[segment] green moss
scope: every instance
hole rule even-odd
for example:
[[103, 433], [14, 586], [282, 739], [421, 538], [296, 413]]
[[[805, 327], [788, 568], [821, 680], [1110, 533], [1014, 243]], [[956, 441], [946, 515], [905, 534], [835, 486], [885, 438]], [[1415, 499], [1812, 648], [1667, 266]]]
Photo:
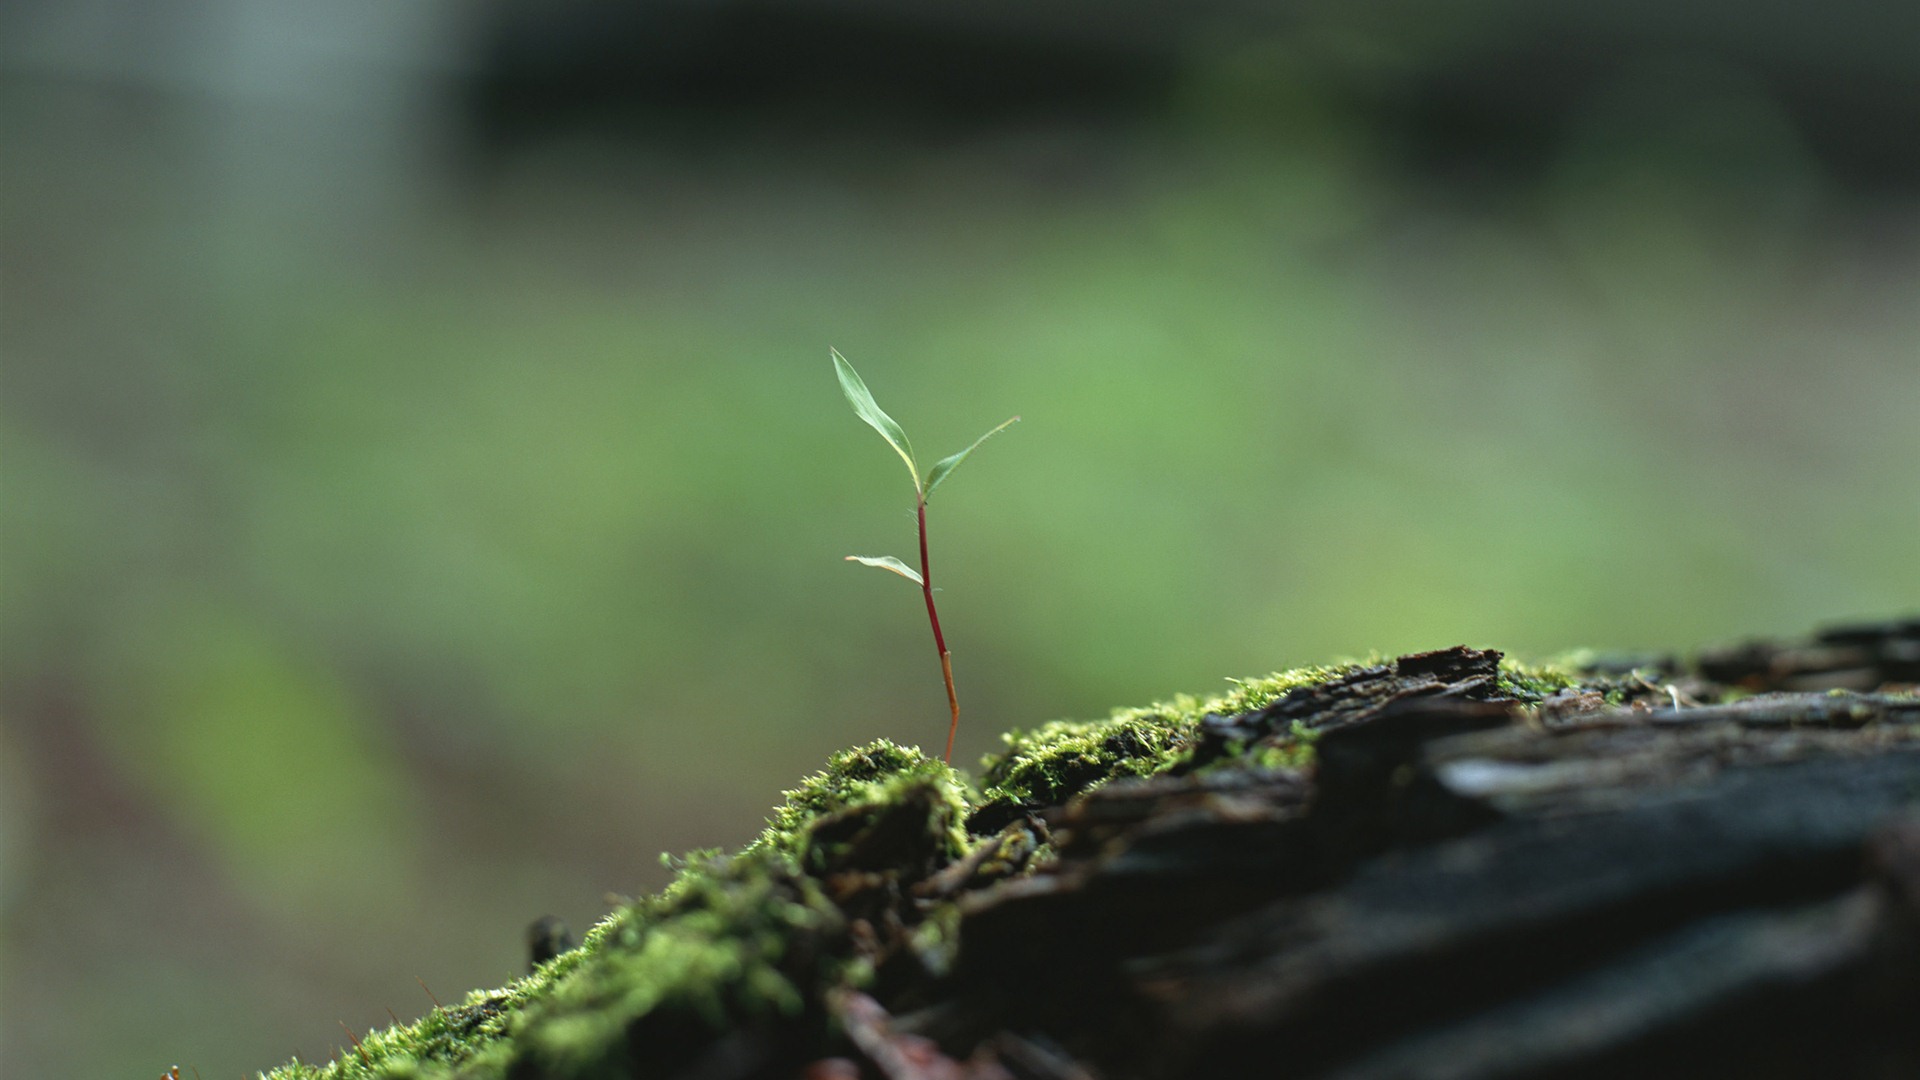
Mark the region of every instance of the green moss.
[[1102, 722], [1053, 721], [1030, 731], [1017, 730], [1003, 735], [1007, 751], [983, 761], [985, 800], [1027, 806], [1055, 805], [1117, 777], [1155, 775], [1183, 762], [1203, 716], [1236, 715], [1261, 709], [1296, 689], [1329, 681], [1357, 668], [1357, 664], [1297, 668], [1256, 679], [1233, 681], [1233, 690], [1205, 700], [1188, 694], [1148, 707], [1118, 711]]
[[[1525, 704], [1532, 705], [1563, 691], [1599, 693], [1608, 706], [1621, 706], [1629, 701], [1661, 693], [1672, 673], [1663, 673], [1659, 664], [1633, 668], [1617, 658], [1609, 660], [1591, 650], [1576, 650], [1542, 662], [1520, 662], [1509, 659], [1502, 660], [1500, 684], [1502, 690]], [[1722, 704], [1751, 695], [1750, 691], [1736, 687], [1722, 687], [1703, 698], [1699, 704]]]
[[1195, 720], [1176, 715], [1152, 714], [1141, 716], [1120, 716], [1094, 722], [1052, 721], [1032, 730], [1006, 733], [1007, 752], [986, 762], [987, 801], [1005, 800], [1024, 806], [1054, 806], [1085, 790], [1119, 776], [1148, 776], [1171, 766], [1192, 735]]
[[907, 840], [903, 849], [934, 865], [963, 854], [968, 841], [960, 825], [972, 804], [960, 774], [916, 751], [882, 741], [835, 754], [824, 770], [790, 791], [760, 837], [736, 858], [703, 851], [669, 862], [679, 873], [665, 890], [619, 910], [589, 930], [581, 945], [500, 990], [470, 995], [461, 1005], [437, 1009], [417, 1022], [362, 1036], [363, 1051], [349, 1051], [326, 1067], [291, 1063], [269, 1073], [270, 1080], [452, 1080], [490, 1080], [521, 1069], [552, 1077], [631, 1075], [636, 1052], [655, 1064], [734, 1026], [791, 1020], [821, 986], [860, 983], [865, 971], [857, 964], [829, 959], [849, 950], [828, 946], [845, 930], [843, 915], [800, 864], [812, 850], [838, 851], [818, 836], [832, 823], [836, 845], [858, 840], [864, 825], [884, 823]]
[[526, 1004], [512, 1026], [511, 1064], [542, 1076], [635, 1075], [642, 1059], [658, 1063], [689, 1056], [725, 1029], [798, 1017], [814, 984], [837, 984], [843, 974], [829, 958], [842, 950], [822, 947], [844, 932], [843, 917], [811, 877], [796, 872], [786, 858], [768, 851], [750, 851], [735, 859], [719, 858], [687, 868], [670, 891], [635, 905], [625, 922], [602, 933], [598, 950], [587, 954], [570, 970], [553, 978], [546, 992]]
[[943, 829], [945, 846], [954, 858], [963, 852], [968, 841], [960, 826], [971, 804], [969, 787], [958, 772], [912, 748], [903, 748], [887, 740], [882, 740], [834, 754], [823, 771], [807, 778], [796, 788], [783, 793], [786, 802], [769, 817], [767, 827], [748, 849], [774, 851], [797, 857], [807, 842], [810, 829], [822, 818], [853, 807], [895, 805], [908, 791], [923, 787], [931, 791], [935, 828]]
[[1232, 715], [1262, 709], [1295, 690], [1326, 683], [1383, 661], [1375, 654], [1365, 659], [1338, 664], [1305, 666], [1251, 680], [1229, 679], [1236, 686], [1235, 690], [1206, 704], [1205, 711], [1222, 715]]
[[832, 959], [846, 950], [824, 947], [844, 932], [843, 917], [813, 879], [795, 870], [790, 859], [772, 850], [750, 850], [737, 857], [702, 857], [688, 861], [671, 888], [614, 914], [594, 927], [582, 945], [499, 991], [472, 994], [459, 1006], [436, 1009], [418, 1022], [362, 1036], [363, 1052], [350, 1050], [324, 1068], [292, 1063], [269, 1074], [270, 1080], [452, 1080], [491, 1080], [522, 1071], [546, 1077], [632, 1076], [642, 1060], [660, 1062], [695, 1053], [715, 1034], [744, 1025], [791, 1020], [800, 1014], [814, 986], [860, 982], [854, 967]]
[[[803, 1037], [817, 1037], [826, 1025], [817, 1008], [828, 987], [863, 984], [872, 974], [847, 945], [849, 915], [823, 893], [823, 880], [843, 871], [891, 882], [896, 892], [983, 844], [1013, 844], [1008, 836], [969, 837], [964, 823], [983, 808], [1057, 805], [1118, 777], [1154, 775], [1186, 762], [1204, 717], [1255, 712], [1295, 690], [1347, 675], [1360, 664], [1303, 668], [1240, 682], [1214, 697], [1181, 696], [1091, 722], [1059, 721], [1005, 735], [1006, 750], [984, 761], [983, 792], [974, 792], [960, 773], [918, 751], [882, 740], [835, 754], [821, 771], [787, 792], [759, 837], [735, 857], [704, 851], [668, 862], [678, 873], [665, 891], [622, 907], [590, 930], [580, 945], [525, 978], [434, 1011], [415, 1023], [363, 1035], [361, 1047], [322, 1067], [291, 1062], [270, 1074], [270, 1080], [501, 1080], [510, 1075], [590, 1078], [672, 1071], [709, 1047], [718, 1034], [748, 1026], [789, 1025]], [[1501, 689], [1518, 699], [1537, 702], [1568, 688], [1604, 689], [1615, 682], [1582, 672], [1577, 656], [1538, 664], [1502, 662]], [[949, 904], [928, 910], [910, 929], [909, 944], [929, 970], [942, 970], [956, 946], [957, 913]], [[1314, 734], [1296, 725], [1293, 733], [1214, 766], [1299, 767], [1312, 761]], [[1008, 865], [1032, 865], [1023, 851], [1007, 854]], [[991, 876], [996, 855], [986, 856], [979, 872]]]
[[[759, 837], [735, 857], [706, 851], [669, 861], [678, 874], [663, 892], [624, 906], [589, 930], [580, 945], [513, 983], [434, 1011], [416, 1022], [361, 1035], [361, 1045], [323, 1067], [293, 1062], [272, 1071], [267, 1080], [503, 1080], [511, 1074], [563, 1078], [620, 1077], [676, 1070], [723, 1032], [747, 1026], [790, 1025], [805, 1037], [825, 1029], [817, 1006], [830, 986], [861, 985], [871, 974], [847, 944], [848, 916], [823, 893], [822, 873], [841, 868], [906, 884], [965, 855], [974, 844], [1013, 844], [1007, 837], [969, 838], [964, 821], [988, 800], [1055, 803], [1118, 776], [1151, 775], [1179, 763], [1203, 716], [1257, 710], [1290, 690], [1340, 675], [1346, 668], [1308, 668], [1242, 682], [1213, 699], [1185, 696], [1090, 723], [1056, 722], [1007, 736], [1008, 750], [987, 763], [988, 791], [978, 796], [959, 773], [915, 750], [880, 741], [839, 753], [785, 796]], [[958, 914], [949, 906], [929, 910], [911, 930], [910, 945], [934, 971], [952, 957]], [[985, 874], [1003, 853], [1009, 866], [1031, 864], [1026, 851], [991, 854], [981, 864]]]
[[1582, 671], [1591, 661], [1591, 655], [1584, 653], [1570, 653], [1551, 660], [1533, 663], [1517, 661], [1510, 657], [1503, 658], [1500, 663], [1499, 687], [1502, 692], [1523, 702], [1536, 703], [1563, 691], [1590, 687], [1592, 679], [1590, 670]]
[[[1033, 836], [1016, 830], [971, 838], [965, 822], [994, 820], [983, 812], [1056, 805], [1118, 777], [1154, 775], [1188, 762], [1205, 716], [1254, 713], [1293, 691], [1351, 674], [1362, 664], [1303, 668], [1240, 682], [1213, 698], [1182, 696], [1091, 722], [1059, 721], [1005, 735], [1006, 750], [983, 761], [983, 791], [976, 793], [961, 774], [917, 751], [882, 740], [836, 754], [786, 796], [756, 840], [734, 857], [709, 850], [669, 861], [677, 876], [662, 893], [625, 905], [588, 931], [581, 945], [502, 989], [477, 992], [414, 1023], [362, 1035], [361, 1047], [322, 1067], [294, 1062], [268, 1073], [269, 1080], [504, 1080], [509, 1076], [592, 1079], [676, 1073], [728, 1031], [782, 1026], [792, 1039], [819, 1039], [829, 1025], [819, 1006], [832, 986], [863, 986], [874, 974], [849, 944], [860, 895], [896, 898], [972, 849], [981, 880], [1025, 871], [1034, 865]], [[1579, 652], [1536, 664], [1502, 660], [1499, 689], [1522, 703], [1537, 703], [1565, 691], [1598, 691], [1614, 702], [1647, 689], [1638, 675]], [[943, 972], [957, 948], [958, 908], [949, 903], [907, 910], [906, 942], [928, 971]], [[1207, 768], [1304, 766], [1313, 760], [1315, 733], [1296, 722], [1288, 734], [1236, 749]]]

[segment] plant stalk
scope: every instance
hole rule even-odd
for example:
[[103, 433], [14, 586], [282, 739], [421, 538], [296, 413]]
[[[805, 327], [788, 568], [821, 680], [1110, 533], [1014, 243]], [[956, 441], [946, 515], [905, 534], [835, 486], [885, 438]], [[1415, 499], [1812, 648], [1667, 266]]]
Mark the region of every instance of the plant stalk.
[[919, 542], [921, 583], [934, 639], [939, 655], [952, 717], [943, 762], [950, 765], [952, 749], [959, 718], [959, 711], [951, 667], [950, 654], [945, 644], [935, 605], [928, 553], [926, 522], [926, 505], [924, 497], [917, 499], [917, 515]]

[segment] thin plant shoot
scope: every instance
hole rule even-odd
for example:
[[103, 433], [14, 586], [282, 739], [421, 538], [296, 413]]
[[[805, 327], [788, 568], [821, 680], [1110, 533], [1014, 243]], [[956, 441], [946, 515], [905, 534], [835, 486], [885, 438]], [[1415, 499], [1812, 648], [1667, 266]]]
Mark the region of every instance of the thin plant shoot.
[[928, 556], [926, 505], [935, 489], [984, 441], [1021, 419], [1016, 415], [987, 432], [963, 450], [940, 460], [922, 474], [903, 428], [878, 406], [872, 395], [853, 367], [837, 350], [830, 350], [841, 388], [859, 418], [875, 429], [904, 461], [915, 483], [919, 552], [919, 572], [892, 556], [846, 556], [847, 560], [893, 572], [921, 586], [934, 641], [938, 652], [952, 717], [943, 761], [949, 764], [959, 715], [949, 650], [946, 645], [936, 609]]

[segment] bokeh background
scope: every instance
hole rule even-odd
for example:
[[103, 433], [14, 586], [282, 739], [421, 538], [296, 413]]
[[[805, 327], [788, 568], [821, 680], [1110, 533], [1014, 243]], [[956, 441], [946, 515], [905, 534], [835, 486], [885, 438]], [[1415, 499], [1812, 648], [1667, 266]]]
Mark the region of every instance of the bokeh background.
[[744, 843], [781, 790], [839, 747], [881, 736], [938, 747], [946, 708], [917, 596], [903, 582], [840, 561], [849, 553], [911, 553], [910, 489], [894, 456], [844, 406], [826, 352], [843, 349], [931, 459], [1017, 411], [1026, 421], [984, 448], [933, 505], [932, 540], [965, 716], [958, 757], [973, 762], [1002, 731], [1345, 655], [1473, 642], [1538, 654], [1576, 645], [1673, 647], [1920, 607], [1920, 12], [1910, 3], [1219, 3], [800, 0], [18, 0], [0, 7], [0, 553], [0, 1070], [11, 1078], [152, 1076], [178, 1060], [211, 1080], [336, 1051], [344, 1036], [426, 1008], [520, 971], [525, 924], [545, 912], [586, 927], [609, 901], [662, 883], [657, 853]]

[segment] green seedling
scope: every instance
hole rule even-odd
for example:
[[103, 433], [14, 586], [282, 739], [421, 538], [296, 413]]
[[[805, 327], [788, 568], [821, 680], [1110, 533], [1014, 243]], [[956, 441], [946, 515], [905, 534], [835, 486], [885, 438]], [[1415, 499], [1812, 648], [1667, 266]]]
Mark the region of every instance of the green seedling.
[[920, 568], [918, 572], [893, 556], [847, 556], [847, 560], [889, 571], [921, 586], [935, 645], [938, 651], [952, 718], [943, 761], [950, 763], [954, 737], [960, 717], [950, 657], [937, 614], [928, 558], [926, 505], [933, 492], [983, 442], [1020, 419], [1018, 415], [992, 429], [964, 449], [935, 463], [924, 475], [918, 465], [904, 429], [878, 406], [872, 395], [852, 366], [837, 350], [830, 350], [841, 388], [859, 418], [875, 429], [904, 461], [915, 483]]

